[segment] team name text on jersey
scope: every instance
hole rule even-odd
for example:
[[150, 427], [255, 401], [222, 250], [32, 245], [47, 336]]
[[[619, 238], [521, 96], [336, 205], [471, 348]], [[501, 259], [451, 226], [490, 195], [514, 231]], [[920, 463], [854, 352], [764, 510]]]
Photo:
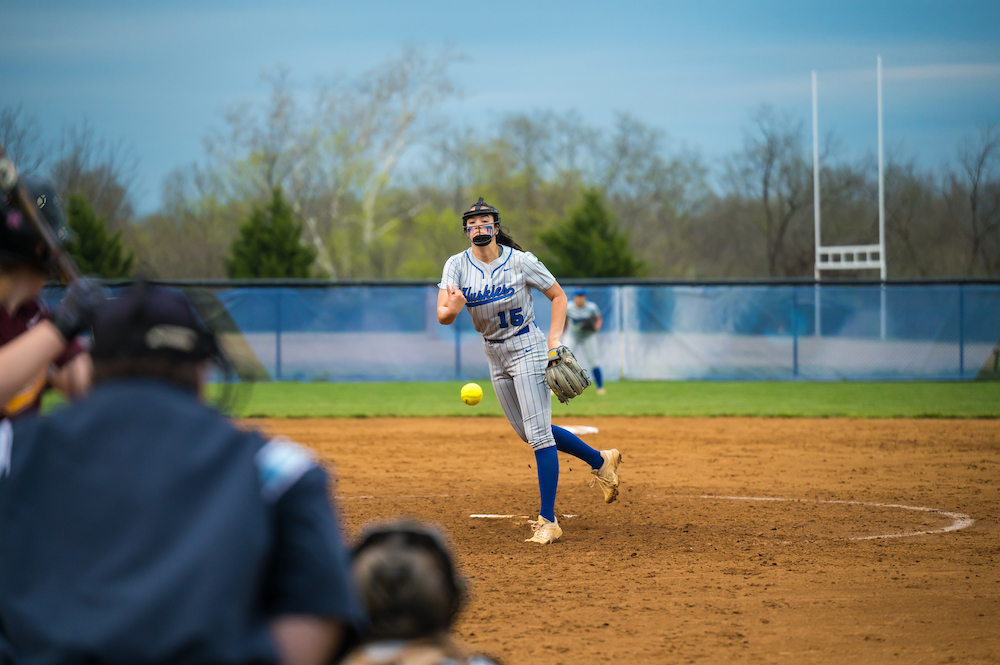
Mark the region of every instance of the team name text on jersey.
[[495, 286], [487, 286], [477, 293], [473, 293], [471, 287], [464, 287], [462, 290], [467, 302], [466, 307], [472, 307], [502, 300], [514, 295], [515, 289], [506, 285], [499, 285]]

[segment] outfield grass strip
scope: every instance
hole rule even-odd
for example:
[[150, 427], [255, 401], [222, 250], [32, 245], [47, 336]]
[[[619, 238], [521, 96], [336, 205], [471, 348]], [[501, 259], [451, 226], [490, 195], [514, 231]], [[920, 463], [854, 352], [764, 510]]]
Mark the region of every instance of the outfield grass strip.
[[[781, 382], [630, 382], [608, 383], [607, 395], [599, 396], [592, 389], [565, 405], [553, 401], [553, 416], [703, 416], [814, 417], [882, 418], [1000, 418], [1000, 383], [975, 382], [953, 383], [831, 383]], [[503, 416], [502, 411], [489, 381], [478, 381], [485, 393], [481, 404], [469, 407], [458, 398], [463, 382], [411, 383], [259, 383], [251, 386], [238, 414], [244, 417], [266, 417]]]

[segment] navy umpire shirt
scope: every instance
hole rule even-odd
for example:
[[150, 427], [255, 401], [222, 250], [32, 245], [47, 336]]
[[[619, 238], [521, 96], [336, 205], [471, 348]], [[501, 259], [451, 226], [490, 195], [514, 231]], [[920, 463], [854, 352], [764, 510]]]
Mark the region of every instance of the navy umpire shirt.
[[305, 614], [338, 619], [357, 627], [362, 615], [349, 578], [348, 557], [329, 498], [327, 476], [306, 450], [282, 438], [267, 441], [255, 432], [242, 431], [190, 393], [159, 380], [129, 378], [102, 383], [86, 398], [47, 416], [0, 425], [0, 662], [33, 665], [120, 663], [274, 663], [278, 657], [266, 625], [279, 614]]

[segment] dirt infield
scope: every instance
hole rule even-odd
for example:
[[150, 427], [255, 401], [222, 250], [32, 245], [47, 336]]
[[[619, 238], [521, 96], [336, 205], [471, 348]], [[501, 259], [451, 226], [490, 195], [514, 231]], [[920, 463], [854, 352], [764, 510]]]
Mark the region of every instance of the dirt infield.
[[558, 506], [564, 538], [550, 547], [521, 542], [531, 533], [525, 519], [470, 519], [470, 514], [536, 515], [538, 493], [532, 453], [502, 419], [254, 420], [254, 425], [310, 445], [336, 466], [338, 502], [352, 535], [368, 519], [407, 513], [446, 525], [475, 594], [459, 625], [459, 634], [471, 647], [500, 656], [508, 665], [601, 662], [638, 664], [702, 662], [795, 663], [1000, 663], [1000, 421], [619, 418], [557, 419], [557, 425], [595, 425], [601, 432], [582, 437], [597, 448], [619, 447], [624, 456], [621, 499], [606, 506], [582, 462], [562, 454]]

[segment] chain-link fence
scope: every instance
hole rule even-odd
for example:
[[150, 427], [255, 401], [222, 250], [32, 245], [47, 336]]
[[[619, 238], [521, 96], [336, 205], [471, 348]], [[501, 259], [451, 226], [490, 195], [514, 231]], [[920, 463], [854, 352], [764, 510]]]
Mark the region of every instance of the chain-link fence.
[[[605, 323], [597, 335], [600, 365], [607, 379], [792, 380], [968, 380], [1000, 377], [1000, 282], [903, 283], [865, 284], [756, 283], [740, 284], [588, 283], [588, 297], [600, 307]], [[215, 283], [174, 285], [188, 289], [200, 285], [199, 310], [213, 312], [213, 325], [244, 350], [258, 369], [257, 378], [304, 381], [425, 381], [484, 378], [489, 374], [481, 340], [465, 310], [451, 327], [438, 324], [435, 313], [438, 290], [432, 283], [294, 284]], [[537, 324], [547, 331], [551, 312], [543, 295], [535, 293]], [[59, 298], [54, 289], [46, 297]]]

